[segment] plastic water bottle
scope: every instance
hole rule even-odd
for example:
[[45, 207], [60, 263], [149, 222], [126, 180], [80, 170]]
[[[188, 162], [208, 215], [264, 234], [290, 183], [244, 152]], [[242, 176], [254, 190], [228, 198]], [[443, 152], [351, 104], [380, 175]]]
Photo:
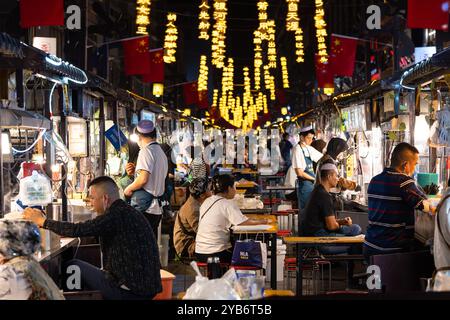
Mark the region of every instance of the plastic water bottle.
[[209, 279], [216, 279], [221, 277], [222, 275], [220, 264], [220, 258], [218, 257], [209, 257], [207, 260], [207, 274]]

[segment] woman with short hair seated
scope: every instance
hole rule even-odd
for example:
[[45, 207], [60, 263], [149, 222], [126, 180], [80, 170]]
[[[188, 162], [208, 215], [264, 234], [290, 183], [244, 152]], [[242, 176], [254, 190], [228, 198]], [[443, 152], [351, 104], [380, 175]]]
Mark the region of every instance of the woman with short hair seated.
[[230, 263], [232, 256], [232, 246], [230, 238], [230, 228], [234, 226], [268, 224], [267, 219], [251, 219], [242, 214], [235, 201], [233, 201], [236, 191], [234, 178], [230, 175], [216, 175], [213, 179], [213, 191], [214, 195], [206, 199], [200, 207], [200, 211], [199, 224], [196, 239], [195, 254], [198, 261], [202, 262], [206, 262], [208, 257], [219, 257], [221, 262]]
[[208, 178], [196, 178], [190, 183], [189, 188], [190, 196], [180, 209], [175, 220], [173, 235], [174, 246], [178, 256], [191, 258], [194, 256], [195, 248], [195, 239], [198, 227], [200, 206], [207, 198], [211, 196], [210, 186], [210, 182]]

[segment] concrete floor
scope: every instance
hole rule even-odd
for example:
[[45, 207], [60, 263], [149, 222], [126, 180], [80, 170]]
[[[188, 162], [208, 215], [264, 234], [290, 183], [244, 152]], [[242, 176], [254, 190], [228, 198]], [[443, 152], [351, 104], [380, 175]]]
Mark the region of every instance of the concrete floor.
[[[346, 289], [346, 267], [345, 263], [333, 262], [331, 270], [331, 281], [328, 281], [328, 267], [324, 267], [323, 272], [317, 271], [316, 276], [317, 281], [311, 281], [311, 272], [304, 271], [303, 289], [303, 293], [307, 295], [315, 293], [318, 294], [323, 294], [329, 291], [340, 291]], [[195, 280], [195, 273], [190, 266], [177, 261], [172, 261], [165, 269], [175, 275], [176, 277], [173, 284], [173, 296], [176, 297], [178, 293], [186, 291]], [[284, 280], [277, 283], [277, 289], [284, 290], [288, 289], [293, 291], [295, 293], [296, 288], [295, 271], [284, 271]], [[355, 274], [362, 274], [365, 272], [365, 268], [361, 263], [357, 262], [355, 265]], [[365, 278], [361, 278], [360, 285], [353, 284], [351, 289], [365, 290]], [[266, 289], [270, 289], [270, 283], [266, 281]], [[313, 290], [313, 285], [315, 285], [315, 290]]]

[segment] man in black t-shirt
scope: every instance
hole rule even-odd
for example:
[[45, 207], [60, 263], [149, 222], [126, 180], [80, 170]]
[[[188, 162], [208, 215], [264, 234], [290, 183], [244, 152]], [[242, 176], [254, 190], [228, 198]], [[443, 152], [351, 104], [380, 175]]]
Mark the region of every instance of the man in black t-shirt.
[[[323, 237], [328, 236], [332, 237], [355, 236], [361, 234], [361, 227], [356, 224], [352, 224], [351, 218], [347, 217], [343, 219], [336, 219], [333, 204], [333, 199], [329, 192], [331, 188], [335, 188], [339, 180], [338, 171], [335, 165], [330, 163], [326, 163], [320, 167], [319, 182], [314, 188], [305, 208], [301, 225], [301, 231], [304, 236], [310, 236]], [[336, 254], [349, 252], [350, 246], [340, 246], [338, 247], [321, 247], [320, 251], [327, 254]]]

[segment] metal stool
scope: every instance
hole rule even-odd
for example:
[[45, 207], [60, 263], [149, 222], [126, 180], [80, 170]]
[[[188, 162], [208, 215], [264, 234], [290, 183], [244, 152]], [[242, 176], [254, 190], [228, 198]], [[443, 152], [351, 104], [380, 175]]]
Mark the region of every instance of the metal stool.
[[[312, 252], [308, 250], [305, 254], [305, 258], [304, 263], [302, 267], [302, 271], [310, 273], [310, 278], [303, 277], [306, 279], [306, 294], [310, 293], [314, 295], [319, 294], [319, 287], [318, 282], [321, 281], [320, 288], [321, 292], [331, 291], [331, 262], [321, 257], [307, 258], [307, 256]], [[291, 275], [296, 273], [296, 267], [297, 257], [291, 258], [285, 258], [285, 269], [287, 273], [288, 288], [291, 289]], [[325, 281], [324, 276], [324, 271], [325, 266], [328, 266], [328, 290], [325, 290], [324, 285]]]

